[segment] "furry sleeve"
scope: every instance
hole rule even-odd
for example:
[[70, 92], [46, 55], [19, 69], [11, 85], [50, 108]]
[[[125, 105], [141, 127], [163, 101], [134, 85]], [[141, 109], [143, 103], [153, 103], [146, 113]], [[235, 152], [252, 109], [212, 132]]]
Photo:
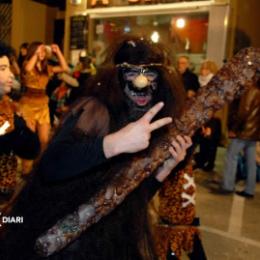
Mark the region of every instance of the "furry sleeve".
[[107, 109], [99, 102], [95, 99], [87, 99], [80, 103], [73, 109], [52, 141], [43, 155], [39, 165], [39, 171], [43, 176], [46, 181], [56, 181], [74, 177], [85, 172], [90, 169], [101, 164], [107, 160], [104, 155], [103, 148], [103, 137], [106, 132], [108, 132], [109, 122], [109, 115]]

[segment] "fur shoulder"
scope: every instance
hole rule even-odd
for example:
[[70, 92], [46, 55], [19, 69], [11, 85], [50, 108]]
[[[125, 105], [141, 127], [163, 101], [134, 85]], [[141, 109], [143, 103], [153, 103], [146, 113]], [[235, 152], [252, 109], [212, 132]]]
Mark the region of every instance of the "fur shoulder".
[[95, 98], [87, 98], [79, 102], [73, 109], [75, 114], [76, 111], [80, 111], [80, 115], [78, 120], [76, 124], [76, 129], [80, 130], [81, 131], [85, 134], [89, 136], [103, 136], [107, 134], [109, 130], [109, 126], [110, 118], [108, 110], [106, 106], [105, 105]]

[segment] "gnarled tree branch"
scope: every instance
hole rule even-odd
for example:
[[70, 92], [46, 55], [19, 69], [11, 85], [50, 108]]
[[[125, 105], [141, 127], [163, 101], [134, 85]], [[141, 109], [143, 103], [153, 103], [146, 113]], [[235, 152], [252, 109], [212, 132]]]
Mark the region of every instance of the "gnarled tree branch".
[[91, 225], [97, 222], [104, 216], [108, 214], [118, 205], [124, 200], [126, 196], [136, 188], [139, 184], [162, 164], [170, 155], [168, 149], [171, 139], [175, 137], [179, 134], [184, 135], [191, 135], [208, 120], [211, 113], [220, 109], [226, 103], [241, 95], [252, 83], [257, 70], [260, 71], [260, 49], [254, 48], [248, 48], [241, 51], [225, 64], [206, 86], [200, 89], [196, 97], [186, 104], [184, 112], [180, 118], [175, 120], [171, 126], [169, 135], [158, 144], [153, 146], [145, 156], [134, 158], [129, 165], [114, 175], [110, 183], [100, 191], [85, 204], [79, 206], [78, 210], [59, 221], [36, 241], [36, 250], [40, 255], [47, 256], [62, 249], [69, 243], [74, 240]]

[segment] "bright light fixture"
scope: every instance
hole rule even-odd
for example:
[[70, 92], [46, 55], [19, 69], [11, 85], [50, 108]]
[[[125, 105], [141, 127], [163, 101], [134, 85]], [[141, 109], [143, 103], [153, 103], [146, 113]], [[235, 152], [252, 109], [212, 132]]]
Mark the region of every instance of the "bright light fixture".
[[131, 30], [130, 26], [128, 25], [127, 24], [124, 28], [124, 32], [127, 33], [129, 33]]
[[176, 21], [176, 27], [181, 29], [185, 27], [186, 23], [186, 20], [183, 18], [178, 18]]
[[159, 34], [157, 31], [154, 31], [151, 35], [151, 37], [150, 37], [152, 41], [152, 42], [157, 43], [159, 42], [160, 35]]
[[80, 5], [82, 2], [82, 0], [70, 0], [70, 3], [76, 5]]

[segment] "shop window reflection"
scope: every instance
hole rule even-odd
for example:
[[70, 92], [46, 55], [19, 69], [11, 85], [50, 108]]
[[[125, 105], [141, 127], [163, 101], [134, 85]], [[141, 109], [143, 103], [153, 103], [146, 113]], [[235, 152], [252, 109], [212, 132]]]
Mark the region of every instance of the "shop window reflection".
[[189, 2], [206, 1], [208, 0], [90, 0], [89, 2], [88, 0], [87, 8], [109, 7], [127, 6], [140, 5], [159, 4], [172, 3]]
[[176, 56], [185, 54], [189, 56], [194, 64], [195, 67], [198, 67], [202, 59], [206, 57], [207, 36], [208, 28], [208, 12], [201, 12], [203, 13], [164, 15], [148, 15], [133, 17], [118, 17], [97, 19], [93, 19], [92, 25], [94, 29], [89, 31], [92, 31], [94, 35], [90, 36], [93, 40], [92, 50], [90, 50], [93, 54], [97, 56], [97, 61], [103, 62], [104, 49], [117, 38], [125, 34], [136, 34], [150, 39], [154, 42], [162, 43], [167, 46], [172, 59], [176, 58]]

